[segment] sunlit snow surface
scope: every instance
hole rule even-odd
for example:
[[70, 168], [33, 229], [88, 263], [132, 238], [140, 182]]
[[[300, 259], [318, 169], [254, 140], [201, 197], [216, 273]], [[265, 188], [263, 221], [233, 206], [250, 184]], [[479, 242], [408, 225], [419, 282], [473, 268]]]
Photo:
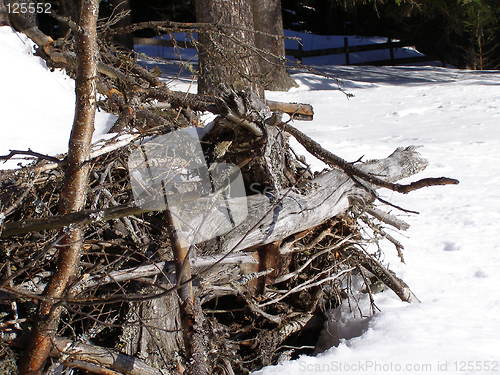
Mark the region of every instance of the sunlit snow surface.
[[[33, 44], [22, 35], [16, 33], [9, 27], [0, 27], [0, 155], [8, 155], [10, 149], [23, 150], [31, 149], [40, 153], [53, 155], [66, 152], [74, 114], [75, 102], [74, 81], [61, 71], [50, 72], [41, 58], [33, 57]], [[95, 124], [96, 129], [94, 138], [97, 139], [109, 129], [115, 116], [110, 115], [103, 112], [97, 112]], [[5, 163], [0, 160], [0, 169], [15, 168], [19, 161], [11, 160]]]
[[[448, 176], [459, 179], [460, 185], [427, 188], [405, 195], [384, 191], [386, 200], [421, 213], [403, 218], [412, 225], [404, 236], [397, 236], [405, 246], [406, 265], [400, 264], [390, 243], [385, 245], [386, 261], [410, 286], [423, 303], [412, 306], [402, 302], [390, 291], [375, 296], [376, 304], [382, 311], [370, 320], [368, 330], [360, 337], [343, 341], [340, 345], [315, 358], [307, 357], [278, 366], [266, 368], [256, 374], [275, 374], [300, 375], [324, 373], [367, 374], [387, 373], [400, 374], [420, 373], [483, 374], [500, 373], [500, 72], [476, 72], [420, 67], [332, 67], [329, 72], [344, 80], [345, 88], [356, 97], [349, 99], [335, 89], [335, 85], [322, 78], [304, 74], [294, 76], [301, 86], [288, 93], [268, 93], [267, 98], [275, 100], [310, 103], [314, 106], [315, 118], [313, 122], [295, 122], [296, 126], [334, 153], [352, 162], [364, 154], [366, 159], [386, 157], [398, 146], [423, 145], [418, 151], [431, 162], [426, 170], [413, 178]], [[323, 165], [309, 158], [318, 169]]]
[[[255, 374], [303, 375], [323, 373], [366, 374], [500, 374], [500, 72], [473, 72], [430, 67], [360, 67], [320, 66], [325, 70], [341, 79], [346, 90], [355, 95], [350, 100], [338, 90], [335, 82], [308, 73], [293, 76], [301, 86], [286, 93], [266, 93], [269, 99], [313, 104], [315, 112], [315, 121], [293, 124], [340, 157], [353, 161], [365, 154], [364, 160], [387, 157], [398, 146], [421, 145], [420, 153], [431, 162], [426, 170], [412, 179], [445, 176], [460, 179], [460, 185], [427, 188], [405, 195], [384, 191], [383, 197], [400, 206], [419, 211], [421, 215], [401, 216], [412, 225], [404, 235], [393, 234], [405, 245], [406, 266], [398, 262], [393, 245], [385, 244], [386, 261], [410, 286], [423, 303], [411, 305], [401, 302], [391, 291], [375, 295], [376, 304], [382, 311], [369, 320], [366, 332], [316, 357], [304, 357], [278, 366], [265, 368]], [[72, 120], [74, 103], [73, 82], [60, 73], [49, 73], [39, 59], [26, 56], [31, 46], [4, 27], [0, 29], [1, 120], [0, 155], [13, 148], [27, 148], [52, 154], [65, 151]], [[188, 76], [185, 80], [169, 81], [174, 89], [196, 91]], [[107, 118], [97, 117], [102, 132]], [[324, 165], [309, 157], [315, 168], [321, 169]], [[295, 142], [296, 150], [305, 153]]]

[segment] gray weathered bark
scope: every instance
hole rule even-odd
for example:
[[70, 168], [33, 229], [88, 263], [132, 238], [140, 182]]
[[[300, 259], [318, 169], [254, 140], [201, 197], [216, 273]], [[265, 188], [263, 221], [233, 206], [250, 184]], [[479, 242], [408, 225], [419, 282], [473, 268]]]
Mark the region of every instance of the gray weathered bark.
[[[350, 177], [340, 170], [334, 170], [313, 180], [313, 190], [305, 195], [292, 191], [274, 208], [275, 203], [260, 195], [248, 197], [248, 217], [243, 223], [221, 238], [220, 253], [231, 251], [242, 250], [252, 246], [266, 244], [318, 225], [328, 219], [344, 212], [348, 209], [351, 197], [364, 201], [370, 201], [374, 199], [372, 193], [362, 188]], [[358, 168], [364, 171], [380, 177], [390, 182], [396, 181], [412, 175], [424, 169], [427, 163], [412, 147], [404, 149], [398, 149], [386, 159], [370, 161]], [[221, 223], [213, 222], [207, 224], [216, 227]]]
[[[357, 203], [372, 199], [372, 195], [367, 191], [358, 187], [352, 179], [342, 171], [335, 169], [310, 181], [312, 188], [306, 195], [295, 191], [288, 192], [286, 188], [278, 192], [276, 196], [280, 197], [287, 193], [286, 197], [279, 203], [274, 216], [270, 213], [256, 226], [263, 215], [270, 210], [275, 202], [271, 202], [268, 197], [261, 195], [248, 196], [249, 217], [240, 225], [223, 237], [224, 242], [223, 251], [229, 251], [246, 234], [245, 240], [238, 244], [237, 249], [241, 249], [282, 239], [291, 234], [296, 233], [314, 226], [342, 212], [348, 207], [350, 198], [356, 198]], [[427, 163], [412, 147], [404, 149], [398, 149], [386, 159], [371, 161], [360, 167], [364, 171], [381, 177], [388, 181], [395, 181], [412, 175], [424, 169]], [[39, 219], [32, 222], [6, 224], [3, 234], [11, 235], [58, 228], [74, 223], [82, 224], [90, 222], [90, 215], [97, 212], [89, 211], [76, 216], [69, 215], [43, 220], [49, 225], [44, 225]], [[139, 207], [120, 207], [101, 211], [102, 220], [109, 220], [139, 214], [145, 211]], [[213, 222], [207, 224], [206, 230], [210, 231], [210, 225], [217, 227], [221, 223]], [[269, 236], [268, 229], [272, 232]]]
[[298, 86], [295, 82], [288, 74], [286, 70], [285, 50], [283, 26], [280, 0], [252, 0], [252, 7], [254, 26], [256, 31], [255, 36], [256, 47], [264, 52], [259, 55], [259, 61], [263, 82], [264, 89], [278, 91], [286, 91], [293, 87]]
[[263, 97], [263, 90], [260, 84], [260, 67], [254, 50], [255, 44], [254, 27], [250, 1], [243, 0], [226, 1], [221, 0], [195, 0], [197, 22], [213, 23], [219, 25], [218, 30], [207, 33], [201, 33], [200, 37], [198, 91], [200, 93], [216, 95], [221, 92], [221, 85], [229, 86], [237, 90], [248, 88]]

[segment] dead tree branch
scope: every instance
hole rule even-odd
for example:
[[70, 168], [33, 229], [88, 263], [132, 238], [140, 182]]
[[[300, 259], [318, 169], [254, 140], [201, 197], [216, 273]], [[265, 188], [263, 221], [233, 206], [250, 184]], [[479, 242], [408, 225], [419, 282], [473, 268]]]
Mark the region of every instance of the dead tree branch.
[[325, 149], [318, 143], [297, 129], [286, 123], [280, 123], [278, 126], [296, 138], [298, 142], [302, 144], [310, 153], [328, 165], [333, 168], [339, 168], [349, 175], [358, 177], [374, 185], [382, 187], [401, 193], [405, 194], [424, 187], [439, 185], [458, 184], [459, 180], [444, 177], [432, 178], [425, 178], [406, 185], [393, 183], [379, 178], [374, 175], [368, 174], [336, 155]]

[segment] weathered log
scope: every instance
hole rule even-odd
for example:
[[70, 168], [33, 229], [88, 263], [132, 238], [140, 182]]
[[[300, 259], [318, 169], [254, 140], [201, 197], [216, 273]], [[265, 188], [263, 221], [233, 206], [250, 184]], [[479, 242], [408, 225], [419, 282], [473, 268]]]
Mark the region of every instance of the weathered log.
[[266, 103], [272, 112], [276, 112], [277, 111], [289, 114], [294, 120], [312, 121], [314, 113], [313, 108], [310, 104], [296, 103], [289, 103], [267, 100], [266, 99]]
[[[70, 340], [70, 339], [55, 336], [51, 342], [51, 348], [49, 355], [53, 358], [59, 358], [63, 357], [63, 364], [68, 367], [79, 368], [93, 373], [110, 375], [115, 373], [131, 375], [167, 375], [170, 373], [165, 369], [153, 368], [140, 359], [119, 352], [110, 348], [103, 347]], [[24, 348], [29, 337], [26, 335], [20, 335], [10, 340], [5, 341], [13, 347]]]
[[[298, 103], [291, 103], [268, 100], [264, 101], [271, 111], [275, 112], [279, 111], [280, 112], [289, 114], [294, 120], [312, 121], [314, 113], [313, 108], [310, 104]], [[171, 106], [169, 102], [158, 102], [150, 105], [151, 107], [156, 108], [167, 108]], [[194, 99], [197, 95], [192, 94]], [[176, 91], [170, 91], [173, 93], [177, 93]], [[213, 109], [216, 107], [210, 107]]]
[[[352, 178], [339, 170], [332, 170], [308, 182], [312, 188], [307, 194], [286, 190], [279, 191], [274, 201], [263, 195], [253, 195], [247, 197], [249, 214], [244, 222], [222, 237], [222, 252], [240, 250], [254, 246], [270, 243], [285, 238], [290, 235], [315, 226], [328, 219], [346, 211], [350, 204], [349, 200], [350, 196], [363, 201], [372, 201], [374, 197], [370, 192], [358, 186]], [[119, 206], [107, 209], [94, 211], [83, 211], [73, 214], [57, 216], [18, 223], [5, 223], [1, 237], [32, 232], [59, 228], [73, 224], [84, 224], [101, 220], [109, 220], [147, 212], [142, 207], [132, 206]], [[374, 160], [357, 167], [365, 172], [379, 176], [389, 182], [408, 177], [425, 169], [427, 162], [411, 147], [398, 149], [386, 159]], [[214, 221], [206, 223], [206, 231], [216, 228], [220, 223]]]
[[[163, 278], [175, 280], [175, 266], [173, 261], [163, 261], [115, 271], [113, 271], [107, 274], [97, 275], [86, 277], [79, 281], [72, 287], [73, 293], [77, 294], [83, 291], [100, 286], [113, 283], [118, 283], [141, 278], [151, 277], [157, 275], [162, 275]], [[223, 259], [219, 256], [200, 256], [191, 260], [191, 265], [197, 274], [203, 274], [204, 279], [208, 279], [212, 281], [210, 274], [220, 272], [220, 269], [212, 269], [208, 275], [203, 271], [217, 263], [218, 267], [225, 267], [232, 265], [239, 266], [257, 264], [258, 262], [253, 256], [247, 253], [243, 254], [238, 254], [233, 254]], [[19, 286], [32, 293], [42, 293], [46, 285], [41, 283], [34, 286], [26, 283]], [[215, 276], [218, 283], [230, 282], [229, 277], [227, 280], [223, 277]], [[230, 273], [226, 271], [223, 276], [230, 276]], [[44, 275], [46, 277], [51, 275], [50, 271]]]
[[57, 337], [52, 342], [53, 346], [50, 355], [53, 357], [58, 357], [62, 355], [66, 356], [68, 361], [80, 361], [99, 365], [127, 375], [163, 375], [167, 372], [149, 366], [144, 362], [136, 358], [123, 354], [111, 349], [82, 343], [74, 342], [65, 338]]
[[[270, 243], [306, 229], [316, 226], [328, 219], [346, 211], [350, 205], [350, 198], [355, 198], [366, 202], [374, 200], [373, 194], [360, 186], [349, 176], [339, 170], [333, 170], [318, 177], [309, 183], [313, 187], [306, 195], [293, 191], [280, 191], [273, 201], [266, 197], [258, 195], [248, 197], [248, 216], [244, 222], [225, 235], [221, 236], [221, 252], [242, 250], [252, 246]], [[424, 170], [428, 162], [417, 153], [414, 147], [398, 148], [398, 149], [385, 159], [369, 161], [358, 167], [363, 172], [378, 176], [386, 181], [391, 182], [405, 178]], [[215, 228], [221, 224], [213, 221], [206, 224]], [[376, 189], [376, 185], [371, 188]]]
[[375, 174], [366, 173], [358, 168], [352, 163], [350, 163], [340, 157], [325, 149], [321, 145], [299, 130], [286, 123], [278, 123], [277, 125], [291, 135], [309, 152], [323, 162], [333, 168], [339, 168], [352, 177], [356, 176], [374, 185], [385, 188], [405, 194], [418, 189], [429, 186], [440, 185], [459, 184], [458, 180], [445, 177], [433, 178], [426, 178], [407, 184], [397, 184], [379, 177]]

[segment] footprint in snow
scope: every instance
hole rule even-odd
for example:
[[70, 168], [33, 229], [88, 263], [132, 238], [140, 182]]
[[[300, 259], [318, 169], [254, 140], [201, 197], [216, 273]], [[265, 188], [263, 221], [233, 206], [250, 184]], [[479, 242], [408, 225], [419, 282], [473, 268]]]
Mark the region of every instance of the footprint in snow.
[[479, 278], [487, 278], [488, 276], [485, 272], [481, 270], [477, 270], [474, 274], [474, 277]]
[[453, 242], [449, 241], [444, 241], [443, 244], [444, 245], [443, 248], [444, 251], [456, 251], [460, 250], [460, 246]]

